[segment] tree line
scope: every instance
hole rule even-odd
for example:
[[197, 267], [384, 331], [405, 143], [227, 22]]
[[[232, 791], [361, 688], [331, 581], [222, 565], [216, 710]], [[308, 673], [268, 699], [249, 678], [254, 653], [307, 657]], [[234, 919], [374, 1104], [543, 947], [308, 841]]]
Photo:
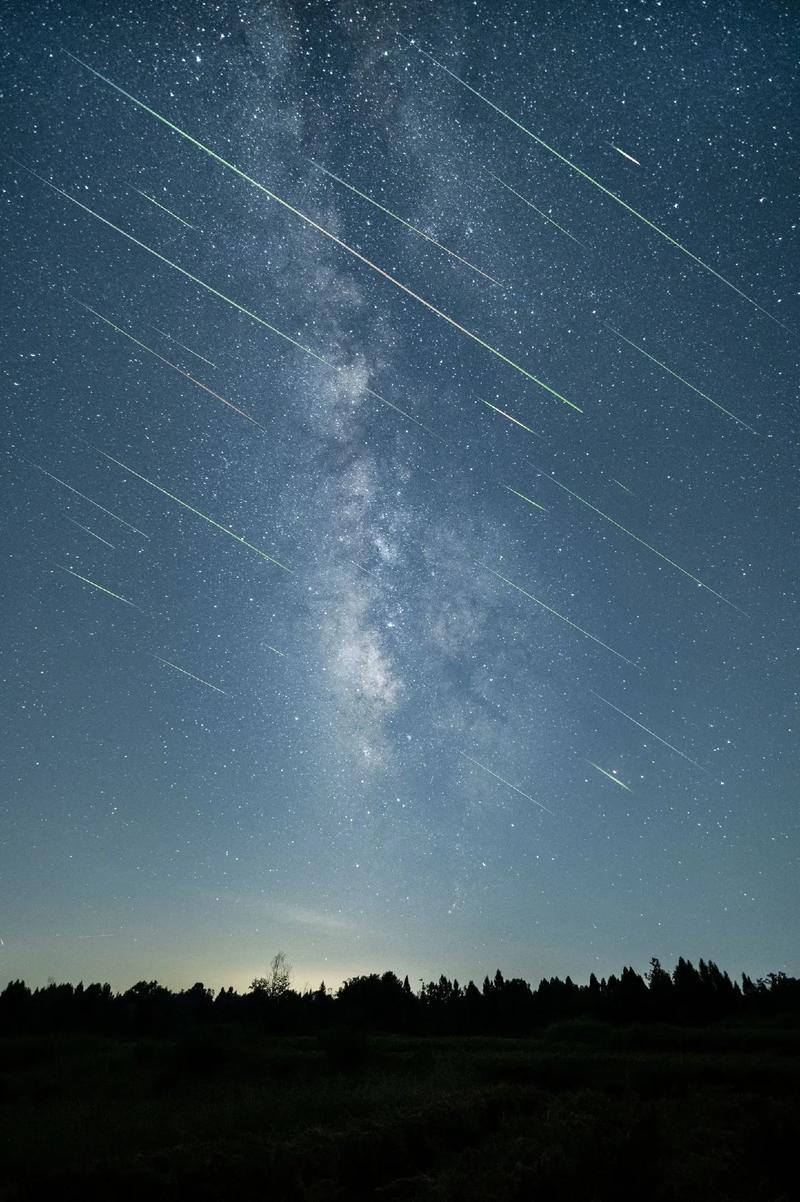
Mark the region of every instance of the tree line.
[[581, 1018], [612, 1023], [657, 1023], [699, 1025], [728, 1020], [757, 1021], [800, 1015], [800, 980], [778, 972], [754, 981], [744, 973], [738, 983], [711, 961], [700, 960], [697, 966], [681, 957], [671, 974], [654, 958], [644, 976], [629, 967], [604, 979], [592, 975], [584, 986], [559, 977], [543, 978], [535, 988], [522, 978], [505, 978], [499, 970], [479, 987], [471, 979], [465, 986], [442, 975], [437, 981], [421, 982], [417, 991], [391, 971], [351, 977], [333, 992], [322, 983], [318, 989], [298, 991], [291, 987], [290, 969], [282, 952], [275, 955], [269, 974], [255, 979], [244, 994], [227, 987], [216, 992], [200, 983], [175, 992], [153, 981], [140, 981], [125, 992], [113, 992], [109, 984], [57, 984], [32, 989], [21, 980], [10, 981], [0, 996], [0, 1035], [80, 1030], [111, 1034], [174, 1033], [196, 1025], [229, 1024], [250, 1025], [275, 1034], [309, 1034], [336, 1027], [412, 1034], [526, 1034], [556, 1022]]

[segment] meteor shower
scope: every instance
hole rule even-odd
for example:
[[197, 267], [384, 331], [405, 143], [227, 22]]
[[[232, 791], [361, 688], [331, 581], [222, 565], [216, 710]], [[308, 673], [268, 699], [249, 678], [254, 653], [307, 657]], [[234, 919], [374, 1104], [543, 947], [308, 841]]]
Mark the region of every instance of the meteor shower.
[[[81, 1188], [81, 1196], [243, 1198], [278, 1198], [703, 1198], [788, 1200], [788, 1150], [799, 1133], [798, 791], [799, 363], [800, 9], [778, 0], [589, 0], [585, 3], [261, 0], [123, 5], [111, 0], [14, 0], [5, 7], [2, 84], [3, 363], [0, 835], [0, 1114], [16, 1115], [8, 1199]], [[124, 1104], [110, 1086], [103, 1047], [119, 1058]], [[603, 1175], [630, 1156], [629, 1186]]]

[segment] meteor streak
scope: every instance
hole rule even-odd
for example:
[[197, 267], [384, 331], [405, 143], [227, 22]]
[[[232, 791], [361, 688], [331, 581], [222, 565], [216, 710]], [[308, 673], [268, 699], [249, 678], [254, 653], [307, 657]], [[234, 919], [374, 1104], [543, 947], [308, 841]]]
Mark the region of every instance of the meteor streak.
[[133, 185], [129, 186], [140, 195], [162, 210], [188, 228], [195, 229], [193, 226], [157, 200], [153, 197]]
[[268, 644], [264, 644], [269, 650], [273, 652], [277, 655], [281, 657], [286, 657], [286, 653], [281, 651], [274, 647]]
[[658, 360], [641, 347], [604, 321], [603, 325], [619, 338], [700, 396], [722, 412], [753, 433], [758, 435], [758, 431], [704, 393], [665, 364]]
[[97, 590], [123, 602], [134, 608], [140, 608], [131, 601], [115, 593], [94, 581], [81, 575], [70, 568], [60, 565], [56, 565], [62, 570], [89, 585]]
[[613, 482], [619, 486], [623, 490], [631, 495], [635, 495], [629, 487], [625, 485], [615, 478], [611, 478]]
[[79, 305], [109, 326], [118, 333], [126, 337], [137, 346], [177, 372], [191, 382], [265, 432], [265, 428], [251, 416], [170, 361], [98, 312], [90, 306], [80, 301], [76, 301]]
[[625, 158], [633, 163], [638, 166], [642, 164], [631, 155], [619, 147], [614, 144], [610, 144], [612, 148]]
[[586, 762], [609, 779], [624, 789], [632, 792], [631, 788], [616, 776], [592, 761], [587, 759]]
[[149, 541], [149, 536], [114, 513], [81, 493], [76, 489], [65, 482], [42, 467], [32, 461], [25, 459], [24, 461], [58, 483], [122, 524]]
[[570, 620], [507, 578], [498, 573], [488, 566], [477, 561], [478, 565], [489, 571], [499, 579], [518, 591], [544, 609], [558, 618], [577, 631], [613, 654], [624, 662], [640, 671], [644, 669]]
[[[342, 373], [345, 369], [325, 358], [271, 324], [261, 317], [161, 254], [93, 210], [31, 169], [22, 165], [23, 169], [51, 189], [142, 249], [252, 320], [335, 372]], [[364, 391], [413, 422], [428, 433], [441, 441], [446, 441], [418, 420], [370, 388], [364, 387]]]
[[580, 412], [580, 408], [561, 394], [428, 301], [320, 224], [201, 142], [75, 56], [65, 52], [76, 62], [173, 131], [230, 170], [337, 245], [463, 334], [563, 403]]
[[506, 485], [504, 487], [509, 491], [529, 504], [541, 510], [546, 511], [546, 507], [534, 501], [530, 498], [514, 489]]
[[510, 782], [506, 780], [481, 763], [465, 753], [459, 750], [458, 754], [477, 766], [500, 782], [507, 786], [548, 813], [555, 816], [554, 812]]
[[150, 327], [157, 333], [163, 337], [174, 343], [182, 349], [195, 356], [199, 359], [213, 368], [217, 370], [217, 365], [179, 341], [166, 332], [161, 330], [156, 327]]
[[577, 239], [568, 231], [530, 201], [512, 187], [491, 172], [487, 173], [499, 184], [511, 192], [537, 213], [541, 217], [583, 248], [587, 249], [584, 243]]
[[495, 412], [501, 415], [510, 421], [540, 439], [542, 436], [506, 412], [487, 401], [483, 400], [484, 404]]
[[181, 667], [154, 654], [154, 658], [163, 664], [223, 695], [228, 696], [226, 692], [200, 677], [195, 675]]
[[550, 474], [542, 472], [542, 475], [578, 501], [609, 522], [616, 528], [629, 536], [704, 589], [745, 616], [749, 616], [745, 611], [706, 584], [699, 578], [663, 554], [650, 544], [636, 535], [563, 484]]
[[514, 118], [431, 55], [414, 41], [399, 33], [402, 39], [415, 48], [439, 68], [496, 112], [529, 137], [577, 174], [586, 180], [706, 271], [712, 275], [774, 322], [786, 330], [785, 325], [739, 288], [666, 232], [589, 174]]
[[116, 549], [113, 544], [104, 539], [89, 528], [83, 525], [67, 515], [65, 515], [69, 521], [99, 541], [100, 541], [112, 549]]
[[200, 517], [214, 527], [227, 534], [236, 541], [250, 549], [266, 560], [274, 564], [289, 574], [294, 574], [291, 569], [287, 567], [261, 549], [246, 540], [234, 531], [222, 525], [215, 520], [126, 465], [94, 446], [95, 451], [130, 474], [142, 481], [191, 512]]
[[491, 282], [503, 288], [500, 282], [430, 236], [352, 185], [313, 160], [308, 160], [311, 165], [397, 221], [411, 231], [417, 234], [431, 243], [435, 246]]
[[590, 689], [588, 691], [599, 700], [611, 708], [671, 750], [702, 771], [707, 771], [702, 766], [661, 737], [602, 696]]

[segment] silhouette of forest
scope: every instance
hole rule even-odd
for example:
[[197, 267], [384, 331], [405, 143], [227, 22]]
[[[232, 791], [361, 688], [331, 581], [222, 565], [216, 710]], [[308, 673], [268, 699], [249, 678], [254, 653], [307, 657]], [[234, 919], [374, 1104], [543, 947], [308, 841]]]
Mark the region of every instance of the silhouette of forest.
[[108, 984], [55, 984], [31, 990], [22, 980], [11, 981], [0, 995], [0, 1028], [3, 1032], [80, 1030], [107, 1033], [169, 1032], [191, 1024], [238, 1023], [276, 1034], [307, 1034], [338, 1026], [381, 1032], [451, 1035], [523, 1035], [559, 1021], [583, 1018], [612, 1023], [654, 1023], [701, 1025], [733, 1019], [758, 1022], [782, 1015], [800, 1016], [800, 980], [778, 972], [754, 981], [744, 973], [739, 984], [712, 961], [680, 959], [671, 974], [654, 958], [644, 977], [629, 966], [605, 979], [591, 975], [587, 984], [578, 985], [569, 978], [543, 978], [535, 988], [521, 978], [505, 978], [499, 969], [479, 987], [471, 980], [464, 985], [443, 975], [414, 989], [391, 971], [351, 977], [333, 993], [322, 983], [317, 990], [294, 991], [283, 952], [275, 955], [269, 975], [255, 979], [243, 995], [228, 986], [215, 993], [200, 982], [176, 992], [153, 981], [141, 981], [124, 992], [115, 994]]
[[569, 1202], [793, 1202], [798, 1195], [797, 1149], [800, 1144], [800, 981], [780, 973], [734, 981], [713, 962], [680, 960], [670, 973], [654, 959], [644, 976], [629, 967], [603, 980], [542, 979], [536, 987], [498, 971], [479, 986], [446, 978], [412, 985], [391, 972], [353, 977], [336, 989], [293, 989], [286, 957], [278, 952], [268, 971], [241, 994], [228, 987], [215, 992], [199, 983], [177, 992], [145, 980], [120, 993], [102, 984], [55, 984], [33, 989], [12, 980], [0, 995], [0, 1202], [56, 1197], [62, 1202], [190, 1199], [194, 1202], [378, 1202], [525, 1202], [559, 1198]]

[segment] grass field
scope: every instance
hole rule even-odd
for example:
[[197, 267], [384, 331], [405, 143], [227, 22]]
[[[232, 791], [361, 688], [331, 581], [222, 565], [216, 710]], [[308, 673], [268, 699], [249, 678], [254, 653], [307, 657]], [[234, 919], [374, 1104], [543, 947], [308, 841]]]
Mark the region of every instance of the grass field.
[[243, 1029], [188, 1031], [178, 1039], [125, 1040], [88, 1036], [0, 1039], [0, 1198], [111, 1199], [317, 1200], [360, 1199], [579, 1199], [585, 1202], [625, 1199], [726, 1202], [794, 1202], [800, 1194], [800, 1031], [780, 1028], [611, 1028], [587, 1022], [562, 1023], [530, 1039], [369, 1037], [337, 1030], [319, 1038], [260, 1038]]

